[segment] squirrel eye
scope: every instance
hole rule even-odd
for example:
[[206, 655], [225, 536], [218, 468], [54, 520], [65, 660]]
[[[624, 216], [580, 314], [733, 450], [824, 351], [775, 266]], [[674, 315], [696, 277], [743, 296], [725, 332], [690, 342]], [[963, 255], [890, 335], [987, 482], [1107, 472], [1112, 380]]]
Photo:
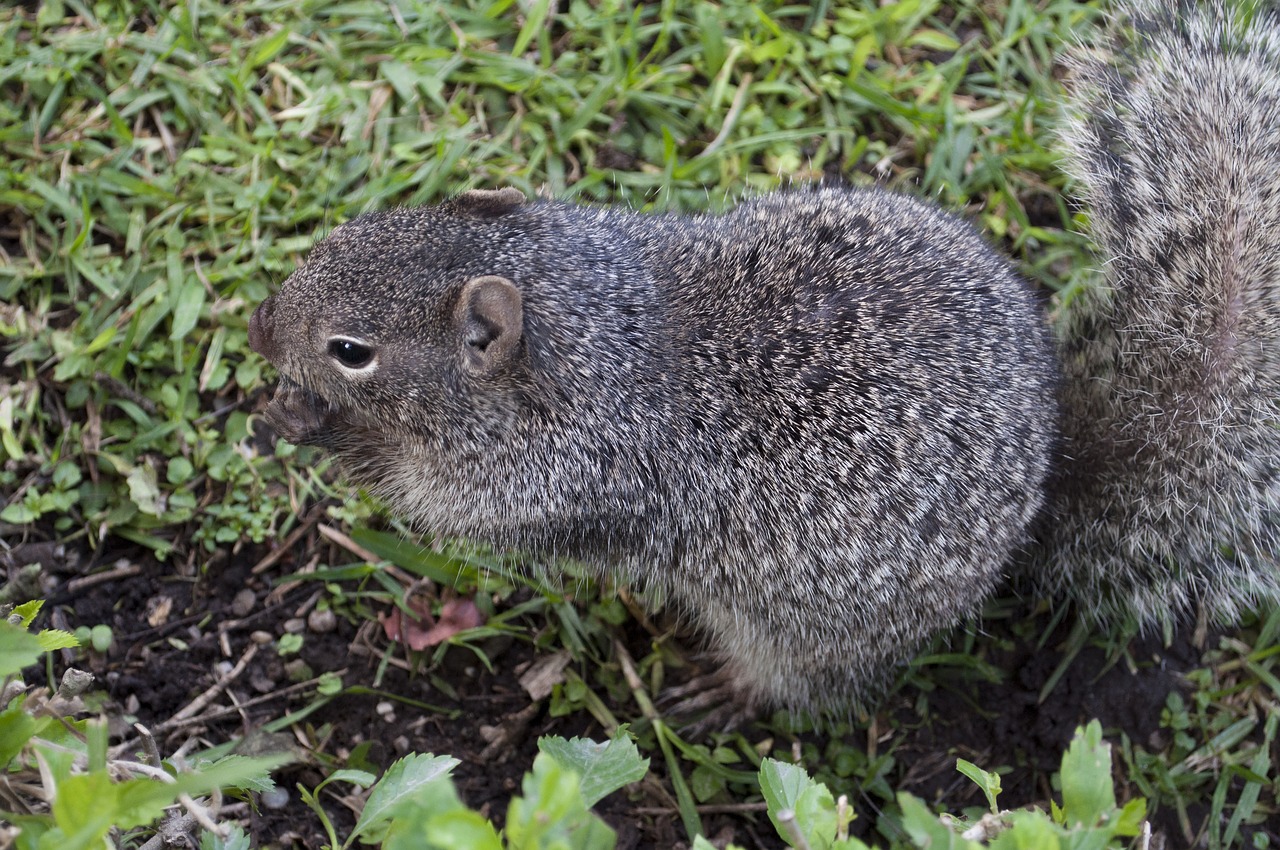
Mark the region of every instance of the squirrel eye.
[[350, 369], [363, 369], [373, 361], [374, 352], [372, 348], [356, 340], [342, 337], [333, 337], [328, 344], [328, 353], [342, 365]]

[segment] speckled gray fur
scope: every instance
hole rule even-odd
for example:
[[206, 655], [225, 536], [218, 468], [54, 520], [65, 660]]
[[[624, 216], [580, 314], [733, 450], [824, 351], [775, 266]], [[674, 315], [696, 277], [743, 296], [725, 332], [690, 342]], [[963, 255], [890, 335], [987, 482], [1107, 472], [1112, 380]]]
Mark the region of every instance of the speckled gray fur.
[[1127, 6], [1136, 36], [1122, 51], [1085, 54], [1074, 66], [1075, 104], [1063, 144], [1090, 210], [1093, 232], [1106, 262], [1104, 284], [1071, 313], [1063, 334], [1066, 485], [1037, 565], [1050, 587], [1075, 594], [1086, 611], [1102, 617], [1133, 614], [1145, 622], [1165, 621], [1200, 605], [1218, 620], [1230, 621], [1245, 607], [1280, 599], [1280, 427], [1280, 78], [1280, 26], [1274, 3], [1258, 5], [1251, 27], [1214, 7], [1175, 11], [1172, 4], [1144, 0]]
[[[666, 591], [725, 664], [722, 680], [746, 711], [772, 705], [804, 710], [847, 707], [930, 634], [970, 614], [1014, 561], [1035, 550], [1039, 577], [1053, 589], [1079, 592], [1096, 612], [1152, 615], [1205, 599], [1227, 614], [1240, 602], [1276, 594], [1277, 434], [1276, 245], [1280, 222], [1275, 25], [1220, 56], [1202, 22], [1181, 20], [1181, 35], [1153, 36], [1135, 66], [1118, 71], [1081, 63], [1081, 114], [1069, 135], [1115, 287], [1074, 312], [1064, 344], [1066, 415], [1058, 413], [1060, 368], [1033, 293], [968, 225], [924, 202], [876, 190], [820, 189], [766, 195], [718, 216], [654, 216], [523, 199], [512, 190], [468, 193], [439, 206], [370, 214], [338, 227], [252, 319], [251, 341], [283, 374], [269, 417], [285, 436], [334, 451], [347, 475], [427, 530], [568, 557]], [[336, 337], [364, 342], [372, 360], [344, 368], [327, 349]], [[1044, 545], [1029, 546], [1053, 480], [1061, 492], [1049, 510]], [[1214, 133], [1246, 127], [1238, 156]], [[1235, 85], [1238, 108], [1221, 96]]]

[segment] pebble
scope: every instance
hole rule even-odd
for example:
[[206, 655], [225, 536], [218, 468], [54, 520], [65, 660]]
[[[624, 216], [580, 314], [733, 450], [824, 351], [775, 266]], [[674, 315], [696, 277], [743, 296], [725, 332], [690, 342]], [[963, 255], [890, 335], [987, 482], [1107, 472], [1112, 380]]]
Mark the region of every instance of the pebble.
[[257, 645], [266, 645], [271, 643], [274, 638], [269, 632], [261, 630], [256, 630], [250, 634], [250, 640]]
[[284, 664], [284, 670], [288, 678], [292, 682], [296, 682], [305, 681], [313, 677], [313, 672], [310, 666], [303, 659], [295, 659]]
[[231, 613], [237, 618], [242, 618], [248, 615], [253, 609], [256, 604], [256, 594], [251, 590], [246, 588], [241, 590], [236, 594], [231, 603], [230, 608]]
[[270, 790], [261, 793], [260, 800], [264, 808], [275, 810], [283, 809], [289, 803], [289, 792], [284, 788], [278, 786]]
[[320, 634], [330, 632], [336, 628], [337, 622], [336, 614], [330, 608], [316, 608], [308, 614], [307, 622], [308, 628], [314, 633]]
[[285, 633], [292, 634], [299, 634], [304, 631], [306, 625], [304, 620], [300, 618], [293, 618], [286, 620], [283, 624], [283, 629]]

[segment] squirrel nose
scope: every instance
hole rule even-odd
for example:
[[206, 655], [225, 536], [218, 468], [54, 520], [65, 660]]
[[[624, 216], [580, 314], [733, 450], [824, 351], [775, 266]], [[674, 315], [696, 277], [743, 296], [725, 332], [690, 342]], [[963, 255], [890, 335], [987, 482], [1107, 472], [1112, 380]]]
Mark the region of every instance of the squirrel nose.
[[275, 303], [275, 296], [270, 296], [263, 301], [251, 316], [248, 326], [248, 340], [251, 348], [262, 356], [271, 361], [275, 352], [273, 318]]

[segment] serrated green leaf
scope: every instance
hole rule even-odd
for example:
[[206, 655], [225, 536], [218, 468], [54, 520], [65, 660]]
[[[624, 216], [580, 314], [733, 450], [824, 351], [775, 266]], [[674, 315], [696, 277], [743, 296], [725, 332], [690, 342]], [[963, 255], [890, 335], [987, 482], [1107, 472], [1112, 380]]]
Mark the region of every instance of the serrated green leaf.
[[43, 629], [35, 635], [42, 651], [53, 651], [61, 649], [75, 649], [81, 646], [80, 641], [71, 633], [62, 630], [50, 629]]
[[780, 812], [787, 809], [793, 813], [796, 827], [812, 847], [821, 849], [833, 847], [839, 826], [835, 800], [826, 786], [811, 779], [802, 768], [767, 758], [760, 766], [760, 782], [768, 807], [769, 816], [780, 836], [789, 841], [791, 837], [784, 829], [778, 818]]
[[1110, 745], [1102, 741], [1102, 727], [1095, 719], [1082, 729], [1078, 729], [1062, 761], [1061, 782], [1064, 812], [1067, 824], [1091, 827], [1098, 825], [1103, 817], [1115, 809], [1116, 805], [1111, 769], [1111, 754]]
[[161, 783], [151, 779], [141, 778], [112, 784], [115, 809], [111, 823], [124, 828], [131, 828], [149, 823], [159, 817], [167, 806], [172, 805], [180, 793], [196, 796], [205, 795], [217, 789], [241, 789], [260, 784], [271, 770], [290, 761], [292, 757], [285, 755], [262, 757], [229, 756], [213, 763], [199, 765], [196, 770], [177, 774], [171, 782]]
[[793, 808], [801, 792], [814, 782], [802, 768], [767, 757], [762, 761], [759, 773], [761, 790], [770, 811]]
[[445, 780], [459, 761], [449, 756], [438, 756], [431, 754], [412, 754], [397, 761], [391, 765], [373, 789], [358, 820], [352, 835], [371, 843], [379, 843], [385, 836], [389, 820], [399, 804], [420, 794], [424, 786], [436, 781]]
[[11, 614], [20, 618], [20, 626], [25, 629], [29, 628], [43, 606], [44, 600], [36, 599], [17, 605], [13, 610]]
[[1115, 834], [1123, 836], [1136, 836], [1141, 832], [1142, 824], [1146, 817], [1146, 799], [1141, 797], [1132, 799], [1126, 803], [1114, 825]]
[[801, 792], [794, 809], [795, 817], [802, 834], [806, 836], [810, 845], [815, 850], [823, 850], [832, 846], [838, 827], [835, 798], [825, 784], [815, 783]]
[[[443, 850], [451, 846], [447, 841], [437, 841], [433, 824], [437, 818], [447, 819], [450, 814], [470, 812], [458, 797], [452, 781], [447, 776], [418, 785], [413, 795], [400, 797], [389, 810], [382, 850]], [[490, 850], [483, 840], [477, 847]], [[464, 825], [460, 831], [464, 834], [472, 834]], [[361, 838], [362, 843], [370, 843], [368, 836]], [[355, 837], [354, 833], [347, 843], [351, 844]]]
[[538, 748], [578, 774], [581, 792], [586, 806], [590, 808], [602, 798], [628, 784], [643, 779], [649, 769], [649, 760], [641, 757], [636, 747], [623, 729], [611, 741], [600, 743], [587, 739], [576, 738], [569, 740], [555, 736], [540, 738]]
[[767, 804], [769, 817], [779, 835], [785, 839], [789, 838], [777, 817], [778, 813], [787, 810], [794, 812], [796, 824], [809, 843], [816, 848], [829, 848], [835, 839], [838, 826], [834, 799], [826, 786], [811, 779], [801, 767], [766, 758], [761, 764], [759, 774], [761, 789]]
[[583, 801], [576, 772], [562, 765], [549, 754], [540, 752], [535, 759], [532, 771], [525, 775], [522, 786], [523, 796], [514, 799], [509, 803], [506, 833], [510, 849], [517, 850], [551, 847], [577, 850], [608, 850], [616, 845], [616, 834], [596, 816], [588, 811]]

